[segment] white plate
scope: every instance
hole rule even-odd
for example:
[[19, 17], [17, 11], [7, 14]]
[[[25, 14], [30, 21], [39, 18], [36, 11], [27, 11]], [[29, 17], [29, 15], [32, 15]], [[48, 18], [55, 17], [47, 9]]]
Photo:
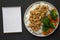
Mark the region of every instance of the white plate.
[[[41, 5], [42, 3], [48, 5], [50, 10], [55, 7], [55, 5], [54, 7], [51, 3], [44, 1], [40, 1], [36, 2], [30, 5], [26, 10], [24, 16], [24, 23], [27, 30], [32, 34], [39, 37], [45, 37], [52, 34], [56, 29], [57, 29], [58, 25], [57, 26], [52, 32], [47, 35], [43, 35], [41, 30], [36, 31], [38, 32], [33, 32], [31, 28], [28, 27], [29, 22], [30, 24], [29, 18], [30, 14], [30, 10], [33, 10], [37, 5]], [[58, 20], [59, 18], [59, 14], [57, 10], [58, 16]], [[59, 23], [60, 22], [56, 23], [59, 24]]]

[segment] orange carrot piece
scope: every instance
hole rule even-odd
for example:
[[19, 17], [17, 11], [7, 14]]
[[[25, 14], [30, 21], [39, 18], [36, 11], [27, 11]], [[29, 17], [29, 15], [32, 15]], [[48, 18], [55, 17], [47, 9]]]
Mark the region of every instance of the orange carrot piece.
[[58, 22], [58, 18], [55, 20], [54, 21], [55, 23]]
[[54, 21], [51, 17], [50, 20], [51, 22], [55, 22]]
[[49, 33], [44, 31], [43, 30], [43, 35], [47, 35]]
[[53, 30], [53, 28], [49, 28], [49, 32], [50, 34]]

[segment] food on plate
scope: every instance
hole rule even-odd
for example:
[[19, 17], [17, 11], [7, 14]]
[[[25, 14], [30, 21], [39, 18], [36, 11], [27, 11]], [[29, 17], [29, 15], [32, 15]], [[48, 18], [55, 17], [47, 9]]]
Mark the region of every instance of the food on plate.
[[56, 20], [58, 15], [56, 11], [56, 9], [52, 9], [54, 10], [51, 10], [51, 17], [55, 20]]
[[53, 5], [49, 3], [44, 1], [42, 1], [34, 3], [28, 7], [25, 13], [24, 17], [24, 21], [26, 29], [32, 34], [39, 37], [45, 37], [52, 34], [57, 28], [59, 24], [59, 15], [58, 11]]
[[42, 21], [43, 22], [45, 26], [49, 26], [49, 23], [50, 21], [48, 17], [44, 17]]
[[48, 10], [48, 6], [42, 5], [43, 6], [39, 5], [35, 8], [35, 9], [30, 11], [30, 15], [29, 20], [30, 22], [29, 27], [31, 27], [33, 31], [38, 31], [40, 28], [42, 21], [41, 20], [44, 16], [45, 18], [46, 13]]
[[[57, 25], [58, 19], [58, 15], [56, 11], [56, 9], [52, 9], [51, 11], [50, 9], [50, 14], [48, 16], [44, 17], [42, 23], [43, 21], [44, 26], [43, 24], [43, 34], [47, 34], [46, 35], [52, 32]], [[49, 31], [51, 28], [52, 30], [49, 32]]]
[[43, 34], [48, 34], [53, 31], [53, 30], [57, 24], [56, 22], [58, 22], [58, 16], [57, 12], [55, 8], [49, 11], [51, 13], [46, 16], [47, 13], [49, 9], [49, 7], [45, 5], [40, 6], [42, 5], [38, 5], [35, 9], [30, 11], [30, 15], [29, 20], [30, 21], [29, 28], [30, 26], [33, 31], [38, 31], [40, 28], [42, 21], [43, 23], [43, 27], [42, 31], [43, 29]]

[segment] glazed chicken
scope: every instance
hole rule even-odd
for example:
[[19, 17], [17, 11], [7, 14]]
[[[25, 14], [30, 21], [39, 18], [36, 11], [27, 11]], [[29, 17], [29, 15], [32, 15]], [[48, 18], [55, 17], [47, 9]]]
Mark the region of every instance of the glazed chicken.
[[30, 26], [33, 31], [38, 31], [40, 28], [42, 22], [41, 19], [46, 16], [46, 12], [48, 11], [48, 6], [44, 5], [40, 6], [42, 5], [38, 5], [35, 9], [30, 11], [30, 15], [29, 20], [30, 21], [29, 28]]

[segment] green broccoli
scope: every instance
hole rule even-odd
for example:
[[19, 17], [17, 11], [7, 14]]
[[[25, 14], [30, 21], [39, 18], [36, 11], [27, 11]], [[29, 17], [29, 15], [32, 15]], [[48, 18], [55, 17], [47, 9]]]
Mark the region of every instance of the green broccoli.
[[50, 23], [50, 27], [53, 28], [54, 28], [56, 27], [52, 24], [54, 23]]
[[43, 23], [45, 26], [49, 26], [49, 23], [50, 21], [48, 17], [44, 17], [43, 19]]
[[56, 20], [58, 15], [56, 11], [52, 10], [51, 9], [50, 14], [52, 18], [52, 19]]

